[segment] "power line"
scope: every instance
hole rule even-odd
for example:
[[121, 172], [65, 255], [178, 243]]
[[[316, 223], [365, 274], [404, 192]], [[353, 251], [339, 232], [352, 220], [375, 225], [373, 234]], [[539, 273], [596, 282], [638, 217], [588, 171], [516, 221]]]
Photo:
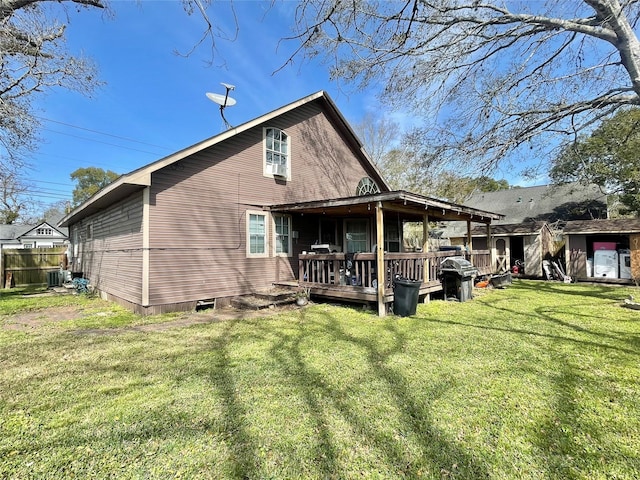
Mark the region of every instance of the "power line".
[[55, 130], [47, 128], [43, 128], [43, 130], [58, 134], [80, 139], [96, 143], [99, 143], [120, 148], [138, 152], [153, 155], [155, 156], [162, 155], [155, 152], [151, 152], [134, 148], [103, 141], [81, 136]]
[[41, 183], [54, 185], [67, 186], [73, 187], [74, 185], [71, 183], [66, 183], [52, 182], [34, 179], [28, 178], [27, 177], [26, 181], [29, 182]]
[[66, 126], [77, 129], [86, 131], [127, 141], [144, 145], [160, 148], [167, 150], [172, 150], [171, 148], [154, 144], [149, 143], [121, 136], [87, 128], [51, 119], [44, 117], [36, 116], [36, 118], [46, 121]]
[[55, 194], [35, 193], [26, 193], [25, 192], [24, 197], [31, 198], [40, 198], [56, 200], [71, 200], [72, 196], [70, 195]]
[[[78, 165], [86, 165], [88, 160], [82, 160], [66, 156], [44, 152], [40, 152], [40, 156], [45, 157], [59, 158], [60, 159], [65, 160], [64, 164], [67, 165], [77, 166]], [[95, 161], [91, 160], [91, 164], [97, 166], [101, 166], [109, 168], [114, 168], [113, 165], [108, 164], [103, 162]]]

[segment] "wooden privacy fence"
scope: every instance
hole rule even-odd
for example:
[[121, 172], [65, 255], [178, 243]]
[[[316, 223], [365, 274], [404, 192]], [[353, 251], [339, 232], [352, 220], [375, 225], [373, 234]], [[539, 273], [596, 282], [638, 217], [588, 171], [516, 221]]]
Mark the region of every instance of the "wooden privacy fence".
[[48, 285], [49, 281], [49, 272], [57, 272], [64, 261], [64, 255], [67, 247], [62, 246], [50, 248], [14, 249], [6, 249], [2, 251], [1, 267], [3, 285], [6, 289], [12, 286], [43, 285]]

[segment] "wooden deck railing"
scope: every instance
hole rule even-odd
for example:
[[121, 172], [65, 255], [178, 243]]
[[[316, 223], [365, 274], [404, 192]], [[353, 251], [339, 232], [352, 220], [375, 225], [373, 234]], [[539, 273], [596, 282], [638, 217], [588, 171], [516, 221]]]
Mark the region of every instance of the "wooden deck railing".
[[[358, 253], [354, 254], [335, 253], [331, 254], [299, 254], [299, 286], [354, 286], [366, 288], [377, 288], [376, 253]], [[416, 281], [425, 281], [425, 268], [429, 270], [428, 280], [435, 281], [439, 276], [442, 258], [453, 256], [463, 256], [471, 262], [478, 270], [481, 275], [491, 273], [490, 260], [490, 252], [486, 250], [469, 252], [444, 251], [419, 253], [384, 253], [385, 286], [386, 290], [392, 288], [393, 280], [396, 275]]]

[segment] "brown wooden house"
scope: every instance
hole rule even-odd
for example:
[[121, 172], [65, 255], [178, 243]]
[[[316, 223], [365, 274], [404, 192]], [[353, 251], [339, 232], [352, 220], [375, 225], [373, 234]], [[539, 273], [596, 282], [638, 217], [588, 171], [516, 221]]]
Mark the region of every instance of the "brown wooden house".
[[[489, 225], [498, 215], [405, 192], [393, 192], [364, 151], [361, 143], [326, 92], [318, 92], [120, 177], [67, 215], [59, 224], [70, 228], [73, 270], [80, 271], [102, 295], [144, 313], [191, 309], [201, 300], [224, 299], [252, 293], [280, 282], [298, 282], [318, 295], [377, 302], [381, 315], [393, 296], [388, 276], [397, 273], [423, 281], [423, 295], [437, 287], [435, 280], [439, 252], [406, 252], [401, 242], [404, 222], [423, 222], [426, 234], [430, 219], [478, 221]], [[350, 261], [349, 285], [341, 273], [347, 265]], [[475, 261], [481, 267], [485, 255], [474, 251]]]

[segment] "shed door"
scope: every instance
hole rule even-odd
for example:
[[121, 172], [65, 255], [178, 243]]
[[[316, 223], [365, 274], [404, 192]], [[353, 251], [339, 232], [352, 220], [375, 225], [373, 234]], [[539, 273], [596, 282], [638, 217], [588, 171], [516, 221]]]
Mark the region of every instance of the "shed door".
[[509, 267], [510, 263], [509, 258], [509, 238], [499, 238], [495, 240], [494, 246], [496, 253], [496, 263], [495, 267], [497, 272], [505, 272], [509, 271]]

